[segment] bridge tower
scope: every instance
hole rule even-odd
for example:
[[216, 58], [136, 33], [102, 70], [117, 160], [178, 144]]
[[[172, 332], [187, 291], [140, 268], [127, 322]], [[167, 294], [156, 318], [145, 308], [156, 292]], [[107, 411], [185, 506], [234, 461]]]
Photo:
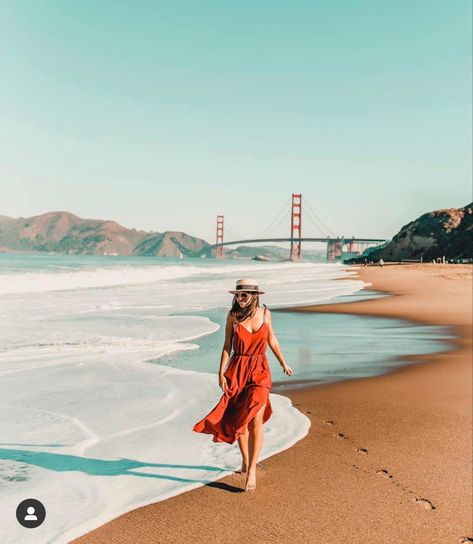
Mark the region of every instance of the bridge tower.
[[[302, 194], [298, 194], [292, 193], [291, 227], [291, 235], [290, 256], [290, 260], [297, 260], [301, 258], [301, 230], [302, 208]], [[300, 240], [295, 240], [298, 238]]]
[[354, 235], [351, 240], [347, 241], [347, 245], [349, 247], [347, 248], [348, 252], [353, 252], [356, 244], [354, 241]]
[[342, 251], [342, 247], [344, 243], [344, 239], [337, 236], [337, 239], [333, 239], [327, 238], [327, 252], [326, 257], [327, 261], [334, 261], [341, 256]]
[[358, 244], [355, 240], [355, 236], [352, 236], [352, 239], [347, 242], [348, 244], [348, 252], [354, 253], [359, 252], [359, 248]]
[[[216, 244], [222, 244], [223, 242], [224, 226], [224, 216], [222, 215], [217, 215], [216, 239]], [[224, 256], [224, 249], [222, 245], [221, 245], [216, 248], [216, 255], [215, 253], [216, 258], [223, 258]]]

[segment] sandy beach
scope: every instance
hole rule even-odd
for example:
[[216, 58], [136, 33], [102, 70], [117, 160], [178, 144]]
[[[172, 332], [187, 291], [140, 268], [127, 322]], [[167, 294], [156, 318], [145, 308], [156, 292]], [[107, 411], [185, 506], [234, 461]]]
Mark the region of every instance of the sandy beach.
[[73, 541], [77, 544], [206, 542], [224, 543], [249, 542], [387, 544], [441, 544], [467, 542], [473, 539], [472, 500], [472, 267], [468, 265], [413, 264], [355, 268], [361, 279], [372, 284], [369, 289], [390, 293], [389, 297], [350, 303], [297, 308], [302, 312], [334, 312], [398, 318], [425, 324], [452, 326], [457, 337], [451, 342], [451, 351], [432, 355], [404, 357], [403, 365], [385, 375], [285, 391], [296, 407], [311, 418], [312, 425], [308, 435], [289, 449], [262, 461], [257, 474], [257, 491], [244, 493], [244, 476], [236, 474], [167, 500], [134, 510]]

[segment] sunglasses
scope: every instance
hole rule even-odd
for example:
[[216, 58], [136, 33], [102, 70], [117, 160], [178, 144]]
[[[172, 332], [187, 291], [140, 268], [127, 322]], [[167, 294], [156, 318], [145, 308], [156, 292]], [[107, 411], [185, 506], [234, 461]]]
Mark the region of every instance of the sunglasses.
[[242, 292], [240, 293], [235, 293], [235, 297], [238, 299], [245, 300], [249, 298], [250, 297], [250, 293], [246, 292]]

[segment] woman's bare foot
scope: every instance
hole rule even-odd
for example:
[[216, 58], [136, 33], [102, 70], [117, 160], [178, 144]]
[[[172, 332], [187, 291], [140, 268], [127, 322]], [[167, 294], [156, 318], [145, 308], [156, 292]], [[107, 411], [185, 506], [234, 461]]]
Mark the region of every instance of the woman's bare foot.
[[256, 489], [256, 467], [252, 467], [254, 468], [249, 468], [248, 471], [246, 482], [246, 486], [245, 491], [252, 491]]
[[245, 474], [247, 471], [247, 465], [245, 461], [242, 461], [242, 465], [240, 469], [235, 471], [235, 473], [241, 474]]

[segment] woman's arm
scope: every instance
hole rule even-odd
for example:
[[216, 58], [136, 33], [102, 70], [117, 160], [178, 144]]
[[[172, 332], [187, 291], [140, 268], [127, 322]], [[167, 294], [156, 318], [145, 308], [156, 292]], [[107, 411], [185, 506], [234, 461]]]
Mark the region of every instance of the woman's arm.
[[282, 353], [280, 348], [279, 343], [273, 329], [272, 322], [272, 318], [270, 310], [266, 309], [266, 321], [269, 331], [268, 344], [279, 362], [284, 371], [289, 375], [293, 375], [293, 370], [288, 366]]
[[233, 317], [229, 312], [227, 316], [225, 331], [225, 338], [223, 347], [221, 355], [220, 367], [219, 372], [219, 376], [223, 376], [226, 369], [226, 365], [230, 356], [232, 348], [233, 332]]

